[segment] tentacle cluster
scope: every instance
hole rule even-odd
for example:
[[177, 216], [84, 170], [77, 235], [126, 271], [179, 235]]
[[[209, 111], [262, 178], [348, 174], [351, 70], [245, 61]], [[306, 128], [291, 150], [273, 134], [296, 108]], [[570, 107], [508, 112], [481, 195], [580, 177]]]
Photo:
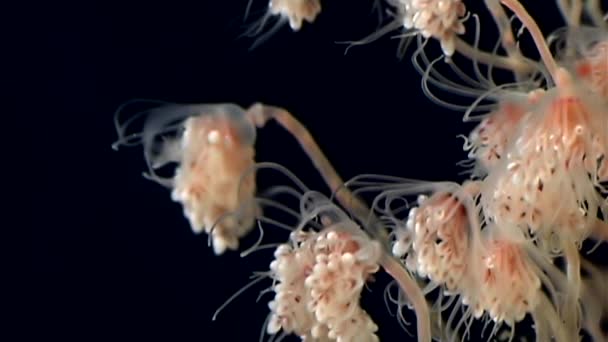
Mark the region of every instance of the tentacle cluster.
[[292, 233], [291, 243], [279, 246], [275, 253], [275, 258], [270, 267], [275, 284], [273, 288], [276, 294], [274, 300], [268, 304], [272, 312], [267, 329], [268, 333], [274, 334], [281, 330], [296, 334], [304, 339], [311, 338], [316, 340], [341, 341], [379, 341], [375, 333], [378, 328], [369, 316], [359, 305], [359, 298], [366, 280], [379, 269], [378, 263], [381, 252], [380, 246], [358, 232], [353, 232], [333, 226], [317, 233], [299, 231]]
[[432, 37], [440, 41], [443, 52], [448, 56], [451, 56], [455, 50], [454, 36], [465, 33], [465, 28], [462, 22], [463, 17], [466, 15], [466, 8], [464, 3], [460, 0], [399, 0], [400, 5], [404, 7], [404, 12], [403, 24], [406, 29], [416, 29], [426, 38]]
[[193, 231], [197, 233], [204, 231], [212, 236], [212, 242], [216, 254], [221, 254], [227, 249], [233, 250], [238, 248], [240, 238], [247, 234], [254, 226], [254, 222], [258, 209], [254, 202], [255, 186], [254, 174], [250, 173], [242, 178], [254, 165], [254, 151], [252, 141], [244, 140], [231, 118], [219, 116], [199, 116], [188, 118], [185, 123], [185, 128], [181, 141], [182, 156], [173, 181], [172, 199], [182, 204]]
[[[436, 102], [452, 109], [463, 109], [432, 96], [428, 84], [477, 100], [464, 110], [467, 122], [472, 112], [490, 110], [466, 139], [469, 156], [481, 171], [462, 184], [443, 182], [423, 182], [384, 176], [359, 176], [344, 185], [305, 127], [283, 109], [258, 104], [247, 111], [236, 105], [169, 105], [149, 112], [142, 132], [126, 136], [133, 119], [117, 125], [120, 144], [143, 143], [149, 178], [172, 189], [172, 199], [182, 204], [193, 231], [210, 233], [216, 255], [239, 247], [239, 239], [248, 234], [257, 219], [291, 231], [290, 240], [276, 248], [269, 272], [274, 293], [266, 328], [268, 334], [294, 334], [308, 341], [378, 341], [377, 326], [359, 303], [364, 285], [383, 266], [403, 290], [397, 303], [409, 303], [425, 316], [451, 308], [446, 327], [469, 328], [472, 320], [483, 319], [513, 327], [530, 314], [538, 340], [575, 341], [584, 327], [596, 340], [603, 336], [596, 323], [607, 306], [605, 300], [594, 303], [593, 297], [601, 293], [606, 273], [587, 264], [578, 251], [589, 236], [600, 241], [608, 239], [608, 39], [602, 19], [588, 11], [599, 31], [587, 44], [575, 43], [576, 32], [589, 32], [580, 27], [581, 0], [559, 2], [569, 25], [563, 50], [553, 56], [545, 38], [518, 0], [489, 0], [485, 2], [499, 27], [501, 44], [507, 56], [498, 55], [499, 44], [492, 53], [478, 52], [479, 26], [474, 46], [458, 45], [456, 36], [464, 33], [465, 5], [461, 0], [388, 0], [397, 10], [405, 28], [421, 35], [414, 59], [415, 67], [423, 73], [423, 90]], [[355, 216], [356, 222], [328, 199], [308, 189], [288, 171], [273, 165], [294, 181], [298, 189], [280, 187], [274, 189], [299, 200], [299, 212], [277, 202], [256, 197], [254, 148], [256, 125], [261, 128], [268, 119], [274, 119], [296, 138], [334, 192], [335, 199]], [[319, 0], [271, 0], [268, 15], [288, 20], [293, 30], [299, 30], [303, 22], [313, 22], [321, 9]], [[429, 61], [424, 51], [426, 38], [439, 39], [444, 55], [451, 56], [457, 50], [473, 59], [473, 77], [452, 63], [450, 68], [466, 85], [460, 85], [432, 68], [440, 59]], [[542, 63], [531, 62], [519, 52], [509, 21], [500, 2], [513, 11], [530, 32], [540, 52]], [[299, 219], [297, 227], [261, 215], [260, 202]], [[512, 66], [516, 81], [499, 86], [493, 79], [493, 63], [507, 69]], [[173, 177], [162, 178], [155, 172], [170, 163], [178, 164]], [[376, 194], [370, 209], [358, 196], [369, 191]], [[419, 330], [430, 340], [429, 321], [420, 320]], [[429, 311], [424, 297], [432, 292], [439, 294]], [[581, 267], [590, 274], [590, 279], [582, 279]], [[479, 69], [487, 61], [487, 75]], [[524, 74], [531, 70], [542, 76]], [[402, 301], [403, 292], [411, 296]]]
[[292, 30], [297, 31], [300, 29], [304, 21], [312, 23], [321, 11], [321, 4], [319, 0], [271, 0], [269, 3], [269, 14], [276, 15], [287, 19]]

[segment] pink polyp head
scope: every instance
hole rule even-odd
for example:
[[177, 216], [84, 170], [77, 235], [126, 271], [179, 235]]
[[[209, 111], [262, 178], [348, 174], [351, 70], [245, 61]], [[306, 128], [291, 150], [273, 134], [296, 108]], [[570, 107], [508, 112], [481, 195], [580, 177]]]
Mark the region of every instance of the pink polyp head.
[[211, 234], [213, 244], [216, 254], [221, 254], [226, 249], [237, 249], [238, 240], [252, 229], [258, 209], [254, 201], [255, 185], [254, 175], [250, 172], [254, 165], [254, 153], [253, 144], [255, 128], [244, 116], [242, 110], [238, 111], [233, 108], [219, 107], [212, 114], [204, 113], [198, 116], [188, 118], [185, 123], [185, 129], [181, 139], [182, 156], [173, 181], [174, 187], [172, 194], [173, 199], [183, 204], [185, 214], [195, 232], [205, 231]]

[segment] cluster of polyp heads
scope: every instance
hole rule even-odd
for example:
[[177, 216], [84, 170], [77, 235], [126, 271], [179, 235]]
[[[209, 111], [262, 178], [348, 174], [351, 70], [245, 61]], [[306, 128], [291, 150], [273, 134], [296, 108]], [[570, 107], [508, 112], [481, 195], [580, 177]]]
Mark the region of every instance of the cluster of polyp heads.
[[[376, 341], [376, 323], [357, 305], [364, 282], [381, 267], [395, 277], [406, 300], [398, 300], [401, 309], [413, 308], [418, 316], [418, 340], [451, 339], [468, 332], [473, 321], [495, 322], [491, 336], [503, 325], [512, 328], [527, 316], [532, 317], [537, 340], [575, 341], [584, 329], [596, 342], [607, 339], [599, 324], [607, 310], [606, 272], [588, 262], [579, 252], [584, 241], [608, 241], [608, 26], [595, 1], [557, 1], [567, 26], [546, 38], [518, 0], [484, 1], [498, 26], [503, 53], [482, 51], [458, 37], [465, 32], [465, 5], [459, 0], [401, 0], [389, 1], [407, 32], [438, 40], [446, 57], [459, 52], [480, 64], [514, 71], [515, 86], [503, 87], [490, 77], [475, 83], [496, 88], [475, 90], [495, 103], [468, 137], [466, 146], [475, 168], [471, 179], [462, 184], [414, 181], [392, 177], [362, 176], [343, 183], [305, 128], [285, 110], [257, 104], [246, 110], [234, 104], [196, 105], [166, 105], [136, 114], [124, 122], [117, 121], [119, 144], [143, 143], [150, 178], [172, 189], [172, 199], [182, 204], [193, 231], [209, 233], [216, 255], [239, 248], [239, 239], [248, 234], [258, 222], [268, 222], [291, 231], [290, 243], [278, 246], [267, 276], [274, 280], [275, 299], [271, 303], [267, 332], [294, 333], [307, 340]], [[309, 190], [290, 172], [275, 164], [256, 165], [254, 158], [255, 133], [269, 119], [275, 119], [296, 138], [334, 192], [340, 205], [353, 216], [348, 216], [332, 202]], [[264, 166], [287, 174], [296, 186], [274, 189], [301, 199], [295, 211], [276, 201], [256, 197], [255, 173]], [[293, 30], [299, 30], [303, 21], [313, 22], [321, 8], [318, 0], [284, 0], [270, 2], [269, 15], [287, 18]], [[540, 53], [541, 61], [532, 61], [518, 49], [505, 9], [509, 9], [528, 29]], [[279, 208], [299, 219], [299, 225], [288, 225], [264, 216], [263, 205]], [[164, 179], [155, 171], [169, 163], [178, 164], [173, 175]], [[366, 211], [362, 209], [358, 194], [377, 193]], [[423, 82], [444, 77], [433, 71], [434, 63], [428, 63]], [[136, 117], [146, 117], [143, 129], [129, 134]], [[424, 316], [439, 312], [440, 329]], [[399, 260], [400, 270], [395, 270], [392, 258]], [[425, 41], [415, 53], [422, 56]], [[433, 300], [418, 300], [433, 293]], [[408, 204], [396, 210], [393, 203]]]

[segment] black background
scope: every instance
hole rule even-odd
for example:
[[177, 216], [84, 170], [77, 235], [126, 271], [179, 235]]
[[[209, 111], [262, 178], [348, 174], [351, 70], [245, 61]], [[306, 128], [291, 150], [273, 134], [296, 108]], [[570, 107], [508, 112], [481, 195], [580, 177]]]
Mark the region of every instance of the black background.
[[[28, 84], [31, 91], [42, 91], [35, 101], [34, 125], [27, 126], [35, 144], [29, 146], [39, 163], [32, 173], [37, 192], [24, 203], [31, 210], [25, 219], [33, 220], [32, 243], [28, 251], [33, 262], [34, 280], [30, 283], [29, 308], [22, 312], [28, 323], [22, 336], [35, 335], [50, 340], [106, 341], [127, 340], [206, 341], [256, 341], [268, 310], [266, 297], [255, 304], [258, 288], [247, 292], [225, 309], [215, 322], [210, 321], [214, 311], [232, 294], [247, 283], [250, 272], [266, 270], [271, 259], [265, 252], [242, 259], [235, 253], [214, 257], [205, 237], [193, 235], [178, 205], [170, 201], [168, 191], [140, 177], [144, 167], [141, 149], [133, 148], [115, 152], [109, 147], [116, 137], [112, 122], [114, 110], [127, 99], [140, 98], [199, 103], [233, 102], [246, 107], [257, 101], [287, 108], [305, 123], [345, 179], [361, 173], [380, 173], [427, 180], [459, 180], [457, 162], [467, 157], [457, 136], [471, 128], [461, 123], [461, 114], [436, 106], [422, 95], [419, 76], [407, 58], [396, 58], [397, 41], [387, 36], [376, 42], [349, 50], [335, 42], [360, 39], [377, 29], [377, 18], [370, 1], [323, 1], [323, 11], [314, 25], [307, 25], [295, 35], [286, 27], [252, 52], [248, 50], [255, 40], [239, 37], [264, 10], [266, 3], [256, 0], [248, 23], [242, 21], [247, 0], [134, 1], [84, 1], [77, 3], [54, 2], [35, 6], [29, 17], [32, 40], [19, 40], [28, 53], [22, 60], [39, 80]], [[259, 132], [258, 161], [275, 161], [288, 167], [313, 188], [328, 192], [297, 144], [277, 126], [271, 125]], [[379, 324], [381, 340], [409, 340], [385, 308], [381, 295], [387, 280], [381, 275], [363, 301]], [[490, 20], [483, 33], [495, 37]], [[262, 178], [260, 188], [271, 184]]]

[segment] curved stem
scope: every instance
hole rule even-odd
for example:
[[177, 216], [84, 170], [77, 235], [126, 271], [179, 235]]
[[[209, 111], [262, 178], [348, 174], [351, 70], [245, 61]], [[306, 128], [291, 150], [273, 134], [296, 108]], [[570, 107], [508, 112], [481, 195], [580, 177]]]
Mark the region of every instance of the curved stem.
[[381, 265], [388, 274], [397, 281], [400, 287], [408, 297], [412, 304], [416, 313], [418, 342], [426, 341], [430, 342], [432, 338], [430, 326], [430, 315], [428, 305], [424, 296], [424, 295], [416, 283], [407, 272], [399, 261], [392, 257], [385, 254], [381, 261]]
[[585, 6], [583, 3], [583, 0], [557, 0], [557, 5], [559, 10], [567, 25], [575, 28], [580, 26], [581, 17]]
[[[257, 104], [248, 109], [248, 115], [257, 127], [263, 127], [269, 119], [274, 119], [296, 139], [330, 188], [341, 205], [350, 210], [355, 217], [362, 222], [366, 222], [371, 216], [373, 221], [371, 234], [383, 242], [388, 241], [385, 229], [380, 225], [378, 220], [364, 202], [349, 190], [343, 186], [344, 182], [333, 167], [305, 126], [286, 110], [281, 108]], [[385, 271], [395, 279], [408, 298], [412, 301], [417, 318], [418, 342], [431, 342], [430, 316], [427, 302], [421, 290], [399, 261], [392, 257], [386, 250], [380, 262]]]
[[[366, 222], [369, 219], [371, 211], [364, 202], [350, 191], [344, 187], [344, 181], [339, 175], [305, 126], [294, 117], [291, 113], [284, 109], [272, 106], [258, 104], [249, 109], [249, 114], [257, 127], [263, 127], [268, 120], [272, 119], [276, 121], [296, 139], [324, 180], [339, 203], [349, 210], [353, 216], [362, 222]], [[379, 224], [377, 219], [372, 221], [371, 227], [366, 227], [375, 238], [380, 239], [383, 243], [387, 241], [387, 234]]]
[[583, 4], [583, 0], [573, 0], [572, 4], [571, 5], [570, 12], [569, 25], [573, 27], [579, 27], [584, 6]]
[[569, 24], [568, 19], [569, 21], [569, 15], [570, 1], [568, 0], [557, 0], [556, 3], [561, 15], [562, 15], [563, 19]]
[[578, 334], [580, 327], [580, 306], [579, 302], [581, 294], [581, 288], [582, 284], [581, 277], [581, 264], [579, 252], [575, 244], [569, 241], [565, 241], [564, 252], [566, 263], [566, 272], [568, 280], [567, 292], [565, 302], [565, 307], [562, 318], [565, 322], [566, 331], [573, 333], [570, 337], [574, 339]]
[[534, 20], [520, 2], [519, 0], [500, 0], [505, 6], [512, 10], [529, 32], [549, 73], [551, 74], [554, 79], [558, 68], [557, 64], [551, 53], [549, 48], [540, 29]]
[[501, 44], [507, 53], [509, 59], [516, 60], [522, 59], [523, 57], [517, 48], [516, 40], [511, 29], [511, 22], [499, 2], [499, 0], [484, 0], [486, 7], [493, 17], [500, 34], [501, 40]]
[[608, 298], [605, 294], [606, 290], [606, 284], [608, 284], [608, 269], [604, 268], [600, 268], [583, 258], [581, 261], [581, 265], [588, 275], [583, 283], [581, 297], [582, 306], [584, 306], [583, 325], [587, 331], [591, 336], [593, 341], [601, 341], [605, 339], [605, 335], [602, 331], [600, 323], [605, 312], [608, 312]]
[[[540, 295], [540, 302], [537, 307], [532, 313], [532, 315], [536, 326], [538, 323], [538, 328], [537, 332], [540, 336], [545, 337], [549, 336], [552, 337], [546, 341], [565, 342], [572, 341], [574, 340], [567, 338], [568, 334], [557, 313], [552, 305], [545, 295]], [[539, 339], [537, 338], [538, 341], [544, 341]]]

